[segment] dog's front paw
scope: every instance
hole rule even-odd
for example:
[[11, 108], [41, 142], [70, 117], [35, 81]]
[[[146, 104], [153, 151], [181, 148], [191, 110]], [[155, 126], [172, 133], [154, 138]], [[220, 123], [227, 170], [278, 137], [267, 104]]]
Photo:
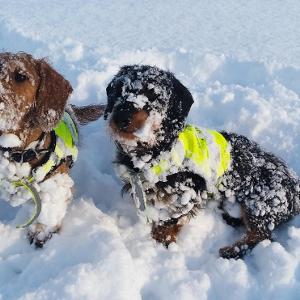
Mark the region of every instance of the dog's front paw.
[[154, 239], [158, 242], [161, 243], [167, 248], [171, 243], [176, 242], [178, 232], [182, 226], [183, 225], [174, 224], [170, 225], [170, 224], [166, 225], [153, 225], [151, 234]]
[[249, 251], [249, 247], [245, 244], [246, 245], [239, 245], [227, 246], [219, 249], [219, 253], [220, 257], [228, 259], [233, 258], [233, 259], [237, 259], [241, 258]]
[[53, 229], [55, 230], [50, 230], [44, 225], [39, 223], [31, 226], [27, 234], [28, 239], [31, 245], [33, 243], [36, 248], [42, 248], [46, 242], [50, 239], [54, 233], [58, 232], [59, 228], [60, 227]]
[[32, 244], [37, 248], [43, 248], [43, 247], [47, 240], [48, 240], [52, 237], [52, 233], [51, 233], [46, 236], [39, 233], [29, 231], [27, 236], [29, 241], [31, 245]]

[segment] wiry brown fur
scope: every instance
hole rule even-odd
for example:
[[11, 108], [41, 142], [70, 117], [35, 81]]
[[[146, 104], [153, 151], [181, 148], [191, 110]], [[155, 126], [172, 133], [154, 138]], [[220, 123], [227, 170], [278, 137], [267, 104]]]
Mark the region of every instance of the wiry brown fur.
[[[22, 148], [25, 148], [43, 132], [48, 132], [53, 129], [62, 116], [68, 98], [72, 91], [71, 84], [58, 73], [43, 59], [34, 59], [31, 55], [23, 53], [18, 54], [2, 53], [0, 56], [0, 65], [5, 66], [10, 69], [8, 71], [9, 81], [4, 77], [0, 82], [7, 92], [9, 99], [0, 96], [0, 102], [9, 101], [15, 106], [19, 113], [24, 115], [17, 125], [16, 123], [16, 128], [8, 130], [11, 133], [17, 134], [23, 142]], [[25, 70], [20, 71], [29, 78], [23, 82], [18, 82], [14, 79], [19, 70], [19, 64], [23, 64]], [[22, 101], [17, 101], [22, 98]]]
[[[51, 66], [45, 59], [34, 59], [30, 54], [22, 53], [15, 54], [9, 53], [0, 53], [0, 74], [1, 72], [1, 65], [8, 64], [10, 68], [9, 76], [11, 79], [8, 83], [4, 77], [0, 82], [5, 89], [9, 90], [9, 101], [13, 103], [20, 113], [24, 115], [18, 124], [16, 129], [1, 133], [15, 133], [23, 142], [22, 148], [26, 148], [31, 142], [36, 140], [42, 132], [48, 132], [52, 130], [61, 118], [65, 109], [66, 102], [73, 90], [71, 84], [61, 75], [55, 70]], [[92, 105], [81, 107], [71, 105], [73, 111], [76, 118], [81, 125], [84, 125], [91, 121], [95, 121], [103, 114], [105, 107], [102, 105]], [[14, 77], [19, 68], [17, 63], [22, 63], [26, 69], [21, 71], [30, 79], [23, 82], [15, 82]], [[17, 99], [22, 97], [22, 103], [18, 103]], [[5, 101], [0, 95], [0, 102]]]
[[[50, 132], [57, 124], [62, 117], [65, 110], [66, 103], [73, 89], [69, 81], [52, 68], [48, 62], [44, 59], [35, 59], [30, 54], [22, 53], [14, 54], [6, 52], [0, 54], [0, 104], [2, 101], [5, 107], [9, 107], [13, 114], [11, 118], [13, 120], [16, 114], [17, 120], [12, 125], [2, 129], [0, 134], [12, 133], [19, 137], [23, 144], [15, 150], [24, 150], [34, 141], [38, 140], [42, 133], [46, 134], [42, 148], [47, 149], [51, 142]], [[73, 113], [81, 125], [97, 119], [101, 116], [104, 110], [103, 106], [98, 105], [88, 106], [82, 108], [72, 105]], [[44, 225], [36, 223], [33, 232], [29, 232], [28, 236], [31, 242], [34, 242], [38, 246], [44, 245], [42, 244], [51, 237], [52, 233], [57, 232], [59, 226], [41, 241], [37, 237], [44, 229]], [[69, 163], [63, 162], [55, 171], [55, 173], [69, 173]], [[29, 162], [32, 167], [38, 166], [46, 154], [43, 154]], [[6, 114], [5, 117], [9, 119], [11, 117]]]

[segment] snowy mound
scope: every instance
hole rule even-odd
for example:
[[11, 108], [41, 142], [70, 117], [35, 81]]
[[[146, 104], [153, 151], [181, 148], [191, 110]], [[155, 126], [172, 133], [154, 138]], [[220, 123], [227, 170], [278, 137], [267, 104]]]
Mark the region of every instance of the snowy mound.
[[[233, 131], [250, 137], [285, 160], [300, 175], [300, 86], [299, 17], [300, 5], [296, 1], [264, 3], [253, 1], [242, 5], [234, 1], [156, 1], [146, 1], [135, 3], [114, 1], [104, 4], [98, 1], [51, 1], [43, 3], [33, 0], [23, 2], [0, 0], [0, 48], [9, 51], [27, 51], [39, 57], [49, 57], [54, 67], [73, 83], [74, 91], [71, 101], [79, 105], [93, 102], [106, 103], [105, 87], [122, 65], [142, 63], [170, 70], [191, 90], [195, 100], [189, 119], [191, 123], [203, 127]], [[167, 250], [150, 239], [150, 228], [137, 219], [135, 209], [129, 199], [120, 197], [121, 184], [113, 171], [114, 146], [107, 132], [105, 122], [101, 120], [81, 129], [82, 144], [78, 161], [71, 173], [76, 189], [75, 198], [65, 219], [62, 231], [48, 242], [43, 250], [36, 250], [28, 244], [24, 231], [15, 228], [19, 209], [9, 207], [4, 201], [0, 201], [0, 300], [19, 299], [146, 299], [298, 299], [300, 290], [300, 216], [277, 230], [275, 242], [263, 241], [243, 260], [226, 260], [218, 257], [218, 247], [231, 244], [243, 233], [225, 224], [214, 205], [203, 211], [184, 228], [177, 243]]]

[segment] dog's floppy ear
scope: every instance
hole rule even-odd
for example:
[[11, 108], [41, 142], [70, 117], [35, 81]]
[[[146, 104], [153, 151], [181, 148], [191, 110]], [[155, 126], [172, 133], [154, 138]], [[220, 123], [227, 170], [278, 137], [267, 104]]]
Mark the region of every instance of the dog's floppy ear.
[[34, 114], [35, 126], [39, 126], [43, 131], [51, 131], [56, 125], [61, 118], [63, 114], [67, 100], [73, 89], [72, 88], [70, 83], [62, 76], [58, 73], [44, 60], [38, 60], [37, 63], [37, 70], [40, 77], [40, 83], [37, 92], [36, 101], [34, 110]]
[[112, 111], [114, 106], [114, 102], [115, 102], [113, 95], [113, 84], [114, 83], [110, 82], [106, 89], [107, 97], [107, 103], [106, 108], [104, 114], [104, 119], [106, 120], [108, 116]]
[[121, 96], [122, 92], [122, 86], [123, 84], [121, 80], [116, 76], [108, 85], [106, 89], [107, 97], [107, 105], [104, 114], [104, 119], [106, 120], [109, 114], [111, 113], [118, 98], [119, 97]]
[[174, 76], [172, 80], [173, 86], [173, 92], [171, 101], [171, 105], [170, 110], [171, 114], [174, 113], [174, 119], [178, 119], [178, 121], [184, 121], [188, 115], [189, 112], [191, 107], [194, 102], [193, 98], [191, 94], [187, 88], [178, 80], [177, 80]]

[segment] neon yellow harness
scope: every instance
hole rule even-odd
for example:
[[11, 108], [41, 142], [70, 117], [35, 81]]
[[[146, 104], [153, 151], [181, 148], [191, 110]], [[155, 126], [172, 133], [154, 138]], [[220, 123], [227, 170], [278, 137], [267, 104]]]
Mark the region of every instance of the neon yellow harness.
[[32, 199], [35, 205], [35, 211], [32, 217], [23, 224], [21, 225], [17, 225], [17, 228], [22, 228], [27, 227], [33, 223], [38, 217], [41, 211], [41, 200], [39, 195], [37, 191], [32, 184], [35, 182], [40, 182], [56, 167], [65, 159], [71, 157], [72, 161], [74, 161], [77, 159], [78, 151], [77, 147], [78, 145], [78, 132], [75, 124], [69, 113], [65, 112], [62, 120], [60, 120], [58, 124], [54, 130], [56, 138], [56, 142], [54, 150], [49, 157], [47, 161], [36, 169], [30, 177], [26, 180], [17, 180], [12, 183], [17, 187], [23, 187], [31, 193]]
[[144, 216], [149, 221], [147, 213], [148, 211], [146, 195], [143, 185], [143, 181], [148, 178], [149, 182], [153, 182], [153, 174], [156, 178], [155, 182], [160, 180], [164, 181], [166, 176], [172, 174], [182, 171], [191, 171], [201, 176], [206, 180], [215, 186], [218, 184], [218, 180], [230, 167], [231, 158], [230, 151], [230, 145], [221, 133], [216, 131], [207, 129], [200, 129], [192, 125], [186, 125], [184, 129], [179, 133], [178, 140], [174, 145], [170, 152], [162, 153], [158, 160], [152, 163], [152, 165], [143, 172], [129, 175], [133, 193], [132, 194], [139, 215]]
[[171, 155], [170, 159], [161, 159], [158, 163], [153, 165], [151, 169], [155, 175], [160, 176], [169, 171], [173, 164], [174, 165], [180, 168], [185, 162], [190, 161], [203, 177], [208, 178], [214, 177], [216, 179], [223, 175], [230, 165], [230, 147], [223, 135], [216, 131], [208, 129], [201, 129], [189, 124], [179, 133], [178, 142], [171, 150]]
[[56, 137], [56, 144], [53, 152], [50, 156], [47, 162], [46, 162], [35, 170], [35, 175], [37, 175], [33, 177], [45, 176], [51, 172], [54, 167], [59, 165], [61, 161], [67, 157], [72, 157], [73, 162], [77, 159], [78, 153], [77, 144], [78, 146], [78, 132], [76, 126], [69, 113], [65, 112], [62, 120], [60, 120], [58, 124], [54, 130]]

